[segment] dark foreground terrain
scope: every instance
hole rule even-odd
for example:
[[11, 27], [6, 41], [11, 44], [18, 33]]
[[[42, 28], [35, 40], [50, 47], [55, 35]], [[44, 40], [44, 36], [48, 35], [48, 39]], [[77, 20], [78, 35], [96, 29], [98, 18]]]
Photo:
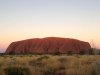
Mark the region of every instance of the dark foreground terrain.
[[74, 55], [70, 56], [64, 55], [1, 55], [0, 58], [0, 75], [100, 75], [100, 55]]

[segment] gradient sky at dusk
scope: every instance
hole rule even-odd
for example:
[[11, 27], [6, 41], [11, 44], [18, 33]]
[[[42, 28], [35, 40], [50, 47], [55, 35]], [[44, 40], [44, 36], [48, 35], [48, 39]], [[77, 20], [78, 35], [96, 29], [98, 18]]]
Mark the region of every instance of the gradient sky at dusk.
[[56, 37], [60, 37], [73, 38], [81, 40], [90, 42], [90, 44], [93, 39], [94, 43], [94, 46], [98, 48], [100, 48], [100, 0], [0, 0], [0, 49], [4, 51], [11, 42], [21, 40], [32, 38], [38, 38], [55, 36]]

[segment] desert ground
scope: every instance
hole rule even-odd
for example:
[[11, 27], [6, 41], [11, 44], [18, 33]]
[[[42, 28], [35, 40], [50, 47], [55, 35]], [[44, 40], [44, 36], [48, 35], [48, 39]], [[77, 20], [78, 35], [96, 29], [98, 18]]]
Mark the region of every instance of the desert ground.
[[35, 55], [29, 54], [31, 55], [1, 55], [0, 58], [0, 75], [100, 75], [100, 55], [70, 55], [72, 56], [68, 55], [48, 55], [50, 54], [44, 55]]

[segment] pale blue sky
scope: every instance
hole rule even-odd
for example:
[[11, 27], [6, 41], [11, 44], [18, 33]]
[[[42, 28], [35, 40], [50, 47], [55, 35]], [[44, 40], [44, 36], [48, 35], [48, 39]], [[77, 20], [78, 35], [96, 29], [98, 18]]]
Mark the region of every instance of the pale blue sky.
[[94, 40], [96, 47], [99, 47], [100, 49], [100, 31], [99, 33], [100, 27], [100, 0], [0, 0], [0, 38], [0, 48], [2, 48], [6, 49], [9, 44], [13, 41], [15, 41], [25, 39], [40, 37], [45, 37], [54, 36], [59, 37], [74, 38], [85, 41], [91, 42], [91, 40]]

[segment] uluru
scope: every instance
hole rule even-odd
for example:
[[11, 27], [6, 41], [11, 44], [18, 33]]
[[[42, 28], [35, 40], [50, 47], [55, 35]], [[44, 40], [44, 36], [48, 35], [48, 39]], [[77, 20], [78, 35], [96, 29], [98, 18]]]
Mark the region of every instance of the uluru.
[[82, 53], [87, 54], [89, 49], [91, 49], [91, 47], [89, 43], [87, 42], [81, 41], [76, 39], [68, 38], [54, 37], [47, 37], [45, 38], [36, 38], [24, 40], [20, 41], [12, 42], [8, 47], [5, 53], [8, 54], [27, 54], [34, 53], [47, 54], [52, 53], [50, 54], [54, 53], [53, 54], [59, 53], [63, 54], [64, 53], [68, 53], [79, 54], [80, 52], [84, 52]]

